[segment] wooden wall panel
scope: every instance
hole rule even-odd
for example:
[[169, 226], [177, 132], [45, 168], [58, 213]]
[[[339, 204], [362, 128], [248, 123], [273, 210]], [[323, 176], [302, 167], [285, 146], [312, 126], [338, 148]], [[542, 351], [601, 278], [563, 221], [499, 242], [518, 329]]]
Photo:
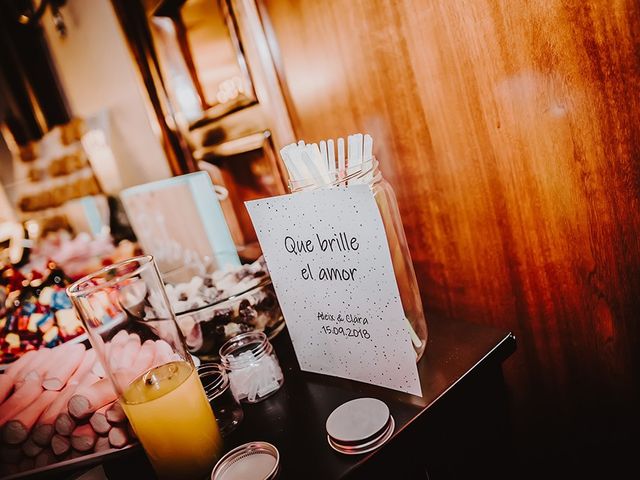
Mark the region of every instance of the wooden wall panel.
[[519, 350], [506, 366], [523, 458], [532, 462], [557, 457], [569, 464], [579, 464], [580, 455], [594, 452], [615, 454], [636, 415], [631, 406], [638, 397], [640, 290], [640, 5], [634, 0], [396, 0], [262, 0], [268, 21], [272, 24], [295, 112], [297, 136], [309, 142], [364, 130], [373, 134], [384, 174], [396, 189], [427, 312], [510, 328], [518, 335]]

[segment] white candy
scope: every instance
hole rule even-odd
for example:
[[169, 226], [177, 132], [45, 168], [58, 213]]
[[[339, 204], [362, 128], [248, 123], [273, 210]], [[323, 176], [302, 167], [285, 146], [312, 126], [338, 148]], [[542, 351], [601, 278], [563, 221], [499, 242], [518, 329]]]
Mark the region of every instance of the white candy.
[[197, 291], [203, 284], [203, 278], [198, 276], [193, 276], [188, 285], [190, 286], [188, 287], [190, 291]]
[[[260, 271], [267, 273], [264, 262], [259, 259], [249, 265], [244, 265], [235, 268], [227, 267], [216, 271], [208, 275], [208, 279], [212, 280], [213, 286], [205, 287], [205, 277], [199, 276], [194, 276], [187, 282], [176, 284], [167, 284], [165, 288], [167, 296], [173, 307], [175, 313], [179, 314], [186, 311], [206, 306], [228, 297], [247, 291], [259, 284], [266, 276], [255, 277], [256, 273]], [[238, 276], [244, 277], [238, 282]]]
[[266, 355], [258, 359], [256, 359], [252, 351], [246, 351], [235, 357], [229, 357], [229, 364], [231, 368], [229, 374], [230, 386], [233, 394], [238, 400], [242, 400], [246, 398], [249, 402], [255, 402], [257, 398], [262, 398], [278, 389], [283, 379], [283, 373], [278, 363], [272, 355]]

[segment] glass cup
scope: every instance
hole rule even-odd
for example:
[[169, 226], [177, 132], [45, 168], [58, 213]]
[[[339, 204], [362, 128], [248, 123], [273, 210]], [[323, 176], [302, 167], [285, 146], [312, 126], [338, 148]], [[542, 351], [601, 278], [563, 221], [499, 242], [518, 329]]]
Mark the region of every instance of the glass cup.
[[223, 366], [217, 363], [202, 363], [197, 369], [202, 384], [217, 421], [221, 434], [224, 437], [231, 433], [237, 427], [244, 417], [242, 407], [231, 391], [229, 378]]
[[67, 290], [74, 306], [85, 327], [92, 345], [106, 373], [111, 380], [119, 399], [132, 426], [159, 477], [163, 479], [188, 479], [204, 477], [215, 464], [221, 453], [222, 443], [218, 427], [192, 359], [187, 350], [164, 290], [164, 285], [152, 256], [140, 256], [104, 268], [75, 282]]

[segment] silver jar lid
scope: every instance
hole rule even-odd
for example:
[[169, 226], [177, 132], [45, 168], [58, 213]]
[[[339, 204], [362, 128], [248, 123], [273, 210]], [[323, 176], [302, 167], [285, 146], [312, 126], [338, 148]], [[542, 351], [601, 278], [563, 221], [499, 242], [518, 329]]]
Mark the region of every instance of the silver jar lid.
[[395, 429], [395, 423], [387, 405], [383, 402], [374, 398], [360, 398], [345, 403], [336, 408], [329, 416], [326, 421], [327, 439], [330, 446], [335, 450], [345, 454], [353, 455], [365, 453], [375, 450], [391, 438]]
[[237, 447], [225, 454], [216, 464], [211, 474], [211, 480], [272, 480], [276, 479], [279, 471], [279, 464], [280, 458], [278, 449], [268, 442], [256, 441], [244, 444]]
[[327, 432], [333, 439], [343, 443], [358, 443], [375, 435], [381, 432], [388, 423], [390, 414], [388, 406], [383, 402], [374, 398], [360, 398], [346, 402], [336, 408], [329, 416], [326, 421], [326, 428]]

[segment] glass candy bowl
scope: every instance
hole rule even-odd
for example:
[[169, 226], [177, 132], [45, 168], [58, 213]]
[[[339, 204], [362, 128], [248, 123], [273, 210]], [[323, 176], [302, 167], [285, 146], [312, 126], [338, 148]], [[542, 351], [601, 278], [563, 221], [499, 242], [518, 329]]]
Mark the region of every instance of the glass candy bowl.
[[184, 335], [190, 352], [205, 360], [215, 360], [219, 358], [218, 350], [227, 340], [239, 334], [254, 331], [262, 331], [271, 339], [284, 328], [284, 319], [270, 277], [264, 276], [257, 284], [243, 291], [215, 301], [211, 303], [181, 312], [176, 312], [177, 322]]

